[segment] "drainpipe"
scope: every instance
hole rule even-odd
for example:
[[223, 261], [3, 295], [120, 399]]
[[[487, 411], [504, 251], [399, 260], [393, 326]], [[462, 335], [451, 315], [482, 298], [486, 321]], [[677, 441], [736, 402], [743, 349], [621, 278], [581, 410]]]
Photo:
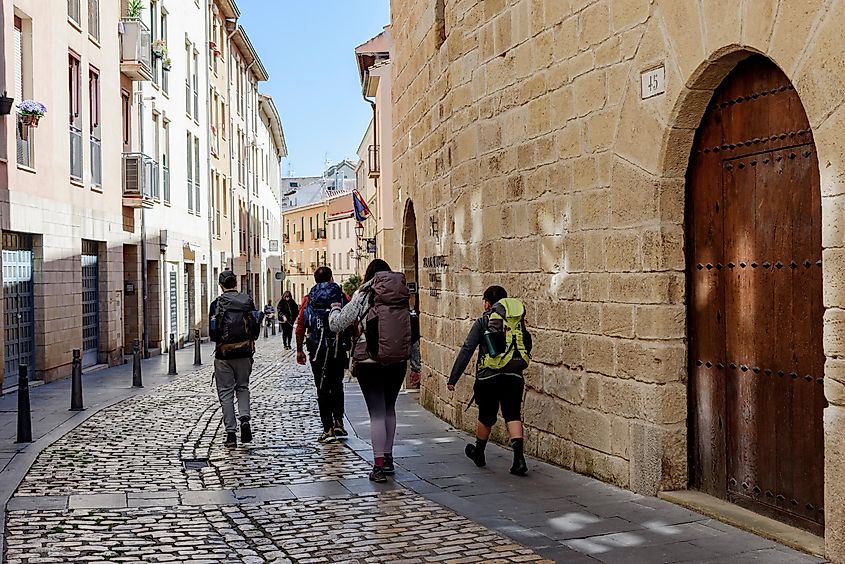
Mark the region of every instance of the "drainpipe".
[[[252, 174], [251, 167], [250, 168], [252, 150], [246, 157], [247, 191], [247, 254], [246, 269], [248, 285], [248, 294], [252, 296], [252, 233], [252, 202], [251, 198], [252, 190], [250, 184], [250, 178]], [[246, 136], [249, 141], [250, 138], [250, 127], [252, 120], [252, 116], [246, 116]], [[245, 71], [248, 78], [250, 70], [256, 62], [254, 59], [247, 67]], [[248, 146], [253, 150], [255, 146], [254, 141], [250, 141]], [[257, 110], [253, 105], [253, 111]]]
[[[234, 252], [235, 208], [235, 202], [233, 180], [233, 170], [232, 165], [234, 157], [234, 120], [231, 108], [232, 100], [231, 94], [232, 72], [232, 68], [227, 59], [226, 63], [227, 73], [227, 91], [226, 96], [227, 102], [228, 120], [230, 121], [229, 132], [229, 166], [228, 187], [230, 203], [229, 208], [230, 234], [230, 254], [232, 262], [232, 269], [234, 266]], [[228, 32], [226, 38], [226, 46], [227, 54], [231, 54], [231, 39], [237, 31], [237, 20], [233, 18], [226, 20], [226, 25], [231, 27], [231, 31]]]
[[[366, 86], [367, 80], [365, 79], [362, 83], [362, 96], [365, 101], [370, 104], [373, 116], [373, 132], [374, 136], [373, 141], [374, 146], [378, 147], [378, 126], [377, 119], [376, 102], [370, 99], [366, 94]], [[377, 209], [380, 209], [379, 204], [379, 177], [374, 178], [374, 183], [376, 191], [376, 199]], [[379, 250], [380, 246], [376, 245], [376, 251], [373, 258], [378, 258]], [[375, 235], [378, 235], [378, 218], [375, 218], [376, 224]], [[366, 76], [369, 77], [369, 70], [366, 71]], [[368, 149], [368, 161], [369, 159], [369, 147]], [[379, 158], [380, 156], [380, 147], [379, 149]]]

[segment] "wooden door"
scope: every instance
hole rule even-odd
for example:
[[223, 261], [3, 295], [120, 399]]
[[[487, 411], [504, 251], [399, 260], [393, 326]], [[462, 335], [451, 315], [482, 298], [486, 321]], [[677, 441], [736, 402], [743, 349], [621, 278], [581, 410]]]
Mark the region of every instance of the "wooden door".
[[718, 89], [700, 127], [689, 173], [687, 223], [691, 392], [690, 396], [691, 478], [693, 487], [819, 534], [823, 534], [823, 410], [827, 405], [823, 394], [821, 211], [818, 162], [809, 123], [797, 93], [785, 75], [767, 59], [754, 56], [739, 64]]

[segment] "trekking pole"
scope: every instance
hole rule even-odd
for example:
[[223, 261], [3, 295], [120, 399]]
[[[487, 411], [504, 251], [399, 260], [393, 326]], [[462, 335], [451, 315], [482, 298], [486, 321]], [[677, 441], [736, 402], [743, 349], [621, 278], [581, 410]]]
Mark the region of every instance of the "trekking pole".
[[200, 344], [201, 346], [200, 330], [195, 328], [195, 337], [194, 341], [195, 343], [194, 366], [198, 366], [202, 365], [201, 356], [201, 349]]
[[178, 375], [176, 367], [176, 359], [175, 336], [171, 332], [169, 343], [169, 364], [168, 375], [171, 376]]
[[16, 443], [28, 443], [32, 442], [31, 415], [29, 385], [27, 373], [27, 365], [19, 364], [18, 391], [17, 428], [17, 438]]
[[80, 411], [84, 410], [83, 403], [82, 376], [82, 371], [80, 350], [75, 348], [72, 352], [73, 357], [72, 362], [72, 379], [71, 402], [70, 411]]
[[133, 375], [132, 388], [143, 388], [142, 379], [140, 344], [138, 338], [133, 341]]

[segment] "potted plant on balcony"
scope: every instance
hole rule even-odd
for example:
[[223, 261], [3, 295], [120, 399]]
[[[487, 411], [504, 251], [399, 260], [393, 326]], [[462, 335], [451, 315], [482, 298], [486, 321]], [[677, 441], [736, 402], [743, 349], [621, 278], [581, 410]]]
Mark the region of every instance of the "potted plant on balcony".
[[0, 96], [0, 115], [9, 115], [14, 102], [14, 98], [8, 97], [7, 92], [4, 91], [2, 96]]
[[171, 60], [168, 56], [163, 59], [162, 65], [162, 69], [167, 72], [169, 72], [170, 71], [172, 67]]
[[126, 17], [129, 19], [140, 19], [142, 10], [144, 9], [141, 0], [130, 0], [127, 5], [127, 12]]
[[165, 40], [160, 39], [156, 39], [152, 44], [152, 52], [154, 56], [160, 59], [165, 58], [167, 54], [167, 49]]
[[46, 107], [41, 103], [34, 100], [23, 100], [18, 106], [18, 114], [23, 125], [30, 127], [37, 127], [40, 119], [47, 111]]

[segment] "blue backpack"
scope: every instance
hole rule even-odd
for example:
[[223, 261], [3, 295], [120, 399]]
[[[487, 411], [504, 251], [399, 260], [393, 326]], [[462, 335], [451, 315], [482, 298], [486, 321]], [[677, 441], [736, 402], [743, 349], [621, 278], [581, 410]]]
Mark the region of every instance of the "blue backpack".
[[338, 335], [330, 330], [328, 320], [332, 303], [346, 304], [346, 299], [339, 285], [333, 282], [323, 282], [315, 285], [309, 293], [308, 301], [303, 312], [303, 319], [306, 330], [306, 347], [313, 361], [322, 350], [329, 350], [335, 357], [342, 352], [348, 352], [351, 347], [351, 339], [346, 331]]

